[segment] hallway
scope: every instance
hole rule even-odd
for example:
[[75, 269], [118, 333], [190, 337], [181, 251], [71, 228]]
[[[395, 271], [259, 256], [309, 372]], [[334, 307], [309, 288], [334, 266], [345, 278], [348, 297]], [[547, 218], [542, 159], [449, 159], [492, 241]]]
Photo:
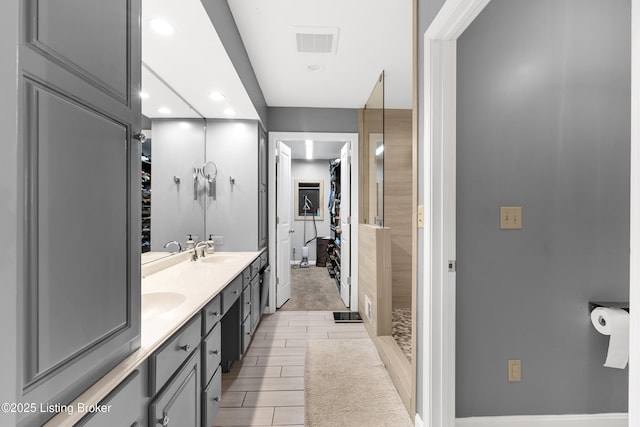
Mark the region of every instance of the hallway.
[[233, 365], [231, 372], [223, 375], [221, 408], [214, 423], [215, 426], [268, 426], [277, 425], [304, 426], [304, 370], [307, 339], [370, 339], [362, 324], [335, 324], [331, 311], [279, 311], [275, 314], [264, 315], [248, 351], [241, 361]]

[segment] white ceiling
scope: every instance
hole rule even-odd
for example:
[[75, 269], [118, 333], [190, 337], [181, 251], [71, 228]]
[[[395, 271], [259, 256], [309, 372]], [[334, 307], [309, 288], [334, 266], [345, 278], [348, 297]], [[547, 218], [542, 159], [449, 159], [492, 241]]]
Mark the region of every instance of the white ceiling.
[[[230, 6], [268, 106], [342, 108], [363, 108], [381, 70], [385, 72], [385, 107], [390, 108], [411, 108], [411, 58], [412, 0], [229, 0]], [[143, 89], [150, 97], [143, 101], [143, 114], [149, 117], [190, 117], [258, 119], [257, 113], [200, 1], [196, 0], [142, 0], [142, 31]], [[339, 27], [337, 54], [296, 54], [293, 26], [318, 27]], [[158, 35], [149, 28], [150, 19], [165, 18], [175, 28], [174, 34], [167, 36]], [[210, 100], [209, 93], [213, 91], [223, 92], [225, 99], [220, 102]], [[324, 70], [316, 72], [307, 71], [307, 65], [322, 63]], [[159, 105], [171, 109], [171, 114], [158, 114]], [[235, 109], [235, 116], [225, 115], [224, 108]]]
[[[362, 108], [366, 102], [380, 73], [385, 71], [385, 107], [390, 108], [412, 108], [412, 0], [230, 0], [229, 4], [268, 106], [344, 108]], [[294, 26], [315, 27], [339, 27], [337, 54], [298, 54], [295, 48]], [[312, 72], [307, 70], [307, 65], [324, 64], [324, 71]]]

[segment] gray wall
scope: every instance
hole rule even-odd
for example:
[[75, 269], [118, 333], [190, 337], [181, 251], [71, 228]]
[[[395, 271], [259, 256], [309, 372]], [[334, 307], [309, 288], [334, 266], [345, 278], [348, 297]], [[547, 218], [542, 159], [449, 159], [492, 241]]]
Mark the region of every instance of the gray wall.
[[[422, 185], [424, 179], [425, 167], [423, 154], [425, 149], [424, 114], [425, 110], [424, 87], [424, 77], [425, 73], [424, 62], [424, 34], [446, 0], [418, 0], [418, 33], [417, 37], [418, 49], [418, 155], [418, 204], [425, 204]], [[426, 419], [422, 405], [423, 401], [424, 373], [424, 344], [421, 339], [422, 327], [418, 326], [416, 348], [416, 412], [422, 420]], [[425, 229], [418, 229], [418, 257], [417, 280], [417, 292], [416, 297], [418, 302], [422, 301], [424, 297], [424, 283], [423, 279], [424, 271], [424, 255]], [[418, 303], [416, 317], [417, 325], [424, 325], [424, 307]]]
[[[225, 251], [254, 251], [258, 249], [258, 125], [257, 121], [208, 119], [206, 135], [206, 159], [215, 162], [217, 166], [217, 196], [215, 201], [207, 196], [206, 215], [206, 233], [224, 236], [224, 245], [216, 248]], [[236, 180], [233, 187], [229, 181], [230, 176]]]
[[268, 107], [268, 120], [267, 129], [271, 132], [323, 132], [354, 133], [358, 132], [358, 109], [331, 108]]
[[[18, 196], [21, 192], [18, 186], [18, 140], [17, 104], [18, 94], [17, 55], [20, 1], [10, 0], [0, 4], [0, 13], [3, 17], [3, 24], [0, 28], [0, 65], [0, 91], [3, 95], [0, 101], [0, 127], [3, 131], [2, 154], [0, 158], [0, 199], [2, 203], [0, 210], [0, 233], [7, 243], [0, 248], [0, 310], [3, 319], [0, 323], [0, 334], [3, 338], [5, 350], [0, 352], [0, 402], [17, 402], [17, 376], [19, 372], [17, 358], [17, 318], [18, 264], [23, 245], [17, 240], [18, 232], [16, 228], [20, 216]], [[0, 413], [0, 425], [16, 425], [16, 417], [12, 414]]]
[[[292, 184], [296, 179], [305, 180], [318, 180], [323, 182], [323, 205], [322, 207], [324, 216], [322, 221], [316, 219], [317, 234], [318, 238], [330, 236], [330, 217], [327, 206], [331, 185], [329, 169], [329, 160], [292, 160], [291, 166]], [[293, 227], [295, 233], [291, 234], [291, 246], [296, 252], [295, 261], [300, 262], [301, 258], [301, 248], [303, 244], [304, 221], [300, 220], [293, 220]], [[309, 242], [309, 261], [315, 262], [317, 258], [316, 241]], [[308, 216], [306, 227], [306, 240], [311, 239], [314, 235], [313, 220]], [[296, 206], [293, 206], [293, 215], [295, 215]], [[340, 153], [335, 156], [339, 157]], [[291, 254], [291, 259], [294, 259]]]
[[[600, 413], [627, 411], [628, 371], [603, 368], [609, 338], [597, 333], [590, 323], [588, 309], [589, 300], [629, 301], [630, 55], [630, 0], [493, 0], [458, 41], [457, 210], [457, 277], [456, 408], [458, 417], [527, 414]], [[523, 230], [499, 230], [498, 215], [500, 205], [517, 205], [523, 207]], [[522, 383], [507, 383], [507, 359], [522, 359]]]
[[243, 42], [228, 4], [227, 0], [202, 0], [202, 3], [229, 57], [235, 68], [237, 73], [245, 88], [263, 124], [267, 124], [267, 104], [254, 72], [253, 67], [250, 61]]
[[[201, 119], [175, 120], [152, 120], [152, 127], [151, 186], [152, 190], [151, 211], [151, 251], [162, 251], [165, 243], [172, 240], [180, 241], [184, 249], [187, 234], [192, 234], [201, 240], [205, 237], [205, 229], [204, 213], [205, 199], [203, 179], [199, 176], [198, 200], [194, 200], [193, 166], [202, 167], [205, 157], [205, 121]], [[174, 176], [179, 177], [181, 181], [178, 185], [173, 181]], [[175, 251], [175, 247], [170, 247], [171, 251]]]

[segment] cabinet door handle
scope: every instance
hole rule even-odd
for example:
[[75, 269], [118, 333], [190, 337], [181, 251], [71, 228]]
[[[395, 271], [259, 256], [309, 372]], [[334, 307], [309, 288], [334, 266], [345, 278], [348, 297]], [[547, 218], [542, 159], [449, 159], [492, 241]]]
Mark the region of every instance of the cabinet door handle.
[[220, 397], [214, 397], [212, 400], [216, 402], [220, 402], [221, 398], [220, 400]]
[[180, 346], [180, 350], [181, 349], [187, 352], [190, 352], [192, 348], [190, 344], [187, 344], [183, 346]]
[[250, 303], [252, 302], [248, 301], [245, 303], [248, 304], [249, 306], [252, 304]]
[[170, 422], [168, 415], [165, 414], [163, 418], [164, 419], [159, 420], [162, 424], [163, 427], [165, 427], [169, 425], [169, 420]]
[[219, 350], [211, 350], [210, 353], [215, 355], [219, 354]]
[[218, 316], [219, 314], [219, 312], [217, 311], [212, 311], [214, 312], [209, 312], [209, 315], [214, 316]]
[[233, 290], [232, 293], [237, 295], [238, 294], [241, 292], [238, 290]]

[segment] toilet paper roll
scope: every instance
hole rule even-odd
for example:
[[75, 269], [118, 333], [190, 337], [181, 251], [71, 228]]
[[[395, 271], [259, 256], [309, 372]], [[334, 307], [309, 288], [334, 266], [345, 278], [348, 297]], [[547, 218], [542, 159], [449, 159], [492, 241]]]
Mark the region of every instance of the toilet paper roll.
[[624, 369], [628, 363], [629, 353], [629, 313], [622, 309], [610, 307], [598, 307], [591, 312], [591, 321], [597, 331], [604, 335], [609, 335], [609, 346], [606, 359], [604, 366], [613, 368]]

